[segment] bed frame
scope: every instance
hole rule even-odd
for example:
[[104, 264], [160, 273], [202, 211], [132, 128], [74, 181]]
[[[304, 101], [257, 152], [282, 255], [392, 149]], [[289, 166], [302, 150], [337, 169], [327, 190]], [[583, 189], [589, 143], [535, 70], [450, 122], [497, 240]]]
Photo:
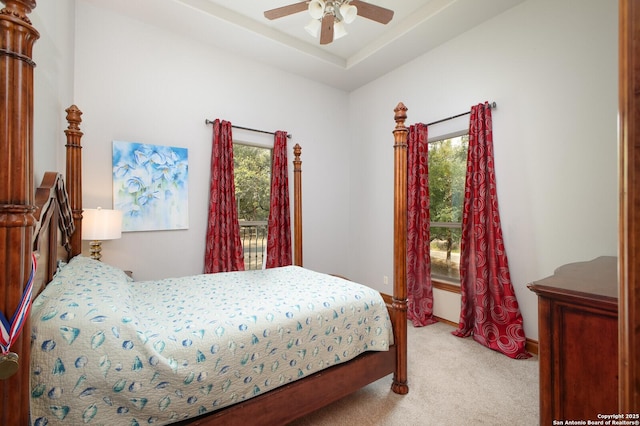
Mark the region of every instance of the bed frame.
[[[82, 219], [81, 120], [82, 113], [75, 105], [67, 108], [66, 153], [66, 179], [58, 172], [47, 172], [39, 188], [35, 191], [33, 163], [33, 71], [32, 48], [39, 35], [27, 16], [36, 6], [36, 0], [0, 0], [5, 6], [0, 12], [0, 96], [3, 107], [0, 111], [0, 149], [4, 166], [0, 170], [0, 307], [3, 314], [11, 318], [19, 303], [31, 272], [32, 252], [36, 252], [37, 268], [34, 285], [34, 298], [51, 279], [59, 259], [67, 260], [81, 252]], [[389, 351], [365, 353], [354, 359], [241, 403], [204, 416], [181, 423], [194, 425], [233, 424], [284, 424], [337, 400], [374, 381], [393, 373], [392, 390], [400, 395], [408, 393], [407, 370], [406, 208], [406, 165], [407, 147], [406, 108], [400, 103], [395, 111], [395, 184], [394, 289], [393, 296], [385, 296], [393, 325], [395, 344]], [[29, 391], [30, 323], [28, 319], [20, 336], [10, 349], [20, 356], [19, 372], [5, 380], [0, 380], [0, 425], [29, 425]], [[301, 172], [300, 149], [298, 145], [294, 150], [294, 220], [294, 264], [302, 266], [301, 203]], [[73, 226], [63, 219], [70, 215], [73, 219]]]

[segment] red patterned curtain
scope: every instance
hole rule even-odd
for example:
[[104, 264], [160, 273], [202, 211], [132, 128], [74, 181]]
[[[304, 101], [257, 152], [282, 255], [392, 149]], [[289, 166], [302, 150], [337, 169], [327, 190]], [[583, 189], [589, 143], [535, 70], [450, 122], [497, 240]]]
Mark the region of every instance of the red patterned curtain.
[[427, 126], [420, 123], [410, 126], [408, 137], [408, 169], [407, 220], [407, 273], [408, 295], [408, 317], [415, 326], [424, 326], [434, 323], [433, 312], [433, 294], [431, 281], [430, 236], [430, 203], [429, 199]]
[[230, 122], [216, 119], [213, 124], [213, 140], [211, 164], [208, 223], [206, 238], [205, 259], [204, 273], [210, 273], [236, 271], [244, 271], [243, 251], [241, 242], [235, 193], [232, 128]]
[[487, 102], [472, 107], [469, 131], [469, 142], [462, 228], [460, 276], [461, 277], [462, 305], [458, 329], [452, 333], [460, 337], [473, 336], [474, 340], [494, 350], [501, 352], [510, 357], [523, 359], [530, 357], [525, 348], [526, 339], [523, 329], [523, 321], [510, 277], [506, 252], [502, 235], [498, 206], [493, 152], [491, 108]]
[[287, 165], [287, 133], [283, 131], [277, 131], [275, 134], [272, 167], [271, 188], [271, 196], [268, 226], [267, 259], [266, 268], [271, 268], [290, 265], [292, 264], [292, 253], [289, 199], [288, 170]]

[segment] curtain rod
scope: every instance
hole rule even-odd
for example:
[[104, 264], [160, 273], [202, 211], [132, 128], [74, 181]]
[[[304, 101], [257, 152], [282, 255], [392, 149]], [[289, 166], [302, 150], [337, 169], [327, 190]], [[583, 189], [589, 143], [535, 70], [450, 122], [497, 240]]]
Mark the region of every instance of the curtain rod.
[[[276, 133], [267, 131], [261, 130], [245, 127], [240, 126], [232, 125], [232, 128], [235, 128], [250, 131], [267, 134], [276, 135], [274, 134]], [[205, 124], [209, 125], [214, 123], [214, 121], [207, 119], [205, 119]], [[292, 135], [291, 134], [287, 134], [286, 138], [291, 139]]]
[[[426, 125], [428, 126], [436, 124], [447, 121], [467, 115], [471, 113], [471, 111], [467, 111], [467, 112], [462, 113], [442, 119], [429, 123]], [[497, 106], [496, 102], [491, 102], [493, 103], [489, 103], [489, 107], [492, 108], [496, 108]]]

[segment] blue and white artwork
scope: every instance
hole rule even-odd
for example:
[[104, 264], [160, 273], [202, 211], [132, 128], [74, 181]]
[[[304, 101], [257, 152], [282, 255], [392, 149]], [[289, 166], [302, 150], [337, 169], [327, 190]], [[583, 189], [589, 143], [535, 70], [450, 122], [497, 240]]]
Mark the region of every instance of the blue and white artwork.
[[123, 212], [122, 231], [142, 231], [188, 229], [188, 149], [139, 143], [135, 142], [113, 141], [113, 186], [114, 208]]

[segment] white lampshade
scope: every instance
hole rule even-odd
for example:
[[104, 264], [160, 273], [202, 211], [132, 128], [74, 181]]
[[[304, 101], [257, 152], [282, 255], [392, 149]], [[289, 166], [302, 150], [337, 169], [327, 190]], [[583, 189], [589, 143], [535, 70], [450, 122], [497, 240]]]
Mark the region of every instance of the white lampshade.
[[96, 209], [85, 209], [83, 213], [82, 230], [82, 239], [87, 240], [101, 241], [121, 238], [122, 222], [122, 212], [118, 210], [103, 209], [99, 207]]
[[347, 35], [348, 34], [345, 27], [344, 22], [336, 22], [334, 26], [334, 40], [337, 40]]
[[325, 2], [322, 0], [313, 0], [309, 2], [308, 9], [310, 16], [315, 19], [320, 19], [323, 17], [325, 9]]
[[340, 13], [345, 23], [348, 24], [352, 23], [355, 19], [357, 15], [357, 7], [352, 5], [346, 4], [346, 3], [340, 6]]
[[321, 21], [320, 21], [316, 19], [312, 19], [308, 24], [308, 25], [304, 27], [305, 29], [311, 36], [316, 37], [318, 36], [321, 26]]

